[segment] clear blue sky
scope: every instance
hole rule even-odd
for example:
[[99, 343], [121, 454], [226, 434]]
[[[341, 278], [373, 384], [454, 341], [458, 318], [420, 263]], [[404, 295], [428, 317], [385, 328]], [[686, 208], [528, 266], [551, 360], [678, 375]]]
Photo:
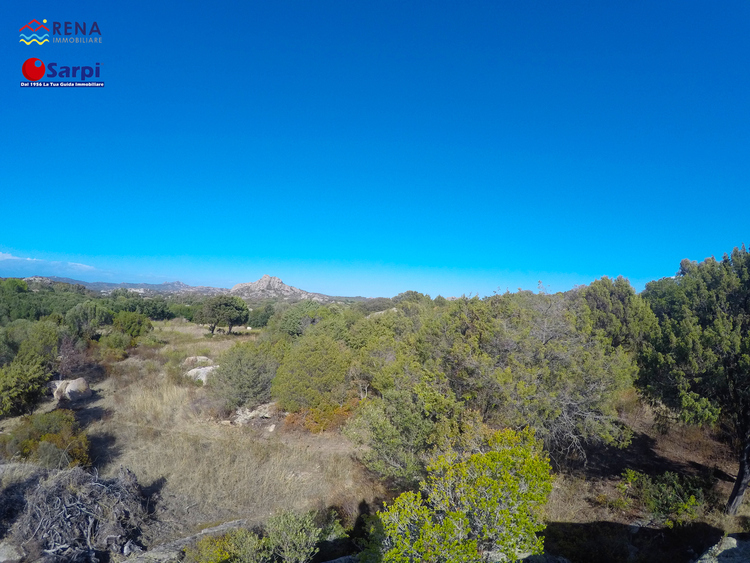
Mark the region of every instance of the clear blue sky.
[[[539, 279], [551, 290], [564, 290], [603, 276], [626, 275], [639, 290], [649, 280], [674, 274], [683, 258], [701, 260], [750, 242], [750, 4], [743, 1], [509, 2], [300, 1], [62, 2], [9, 2], [3, 9], [0, 78], [0, 275], [56, 274], [87, 280], [163, 282], [169, 280], [226, 287], [271, 273], [302, 289], [340, 295], [392, 295], [408, 289], [450, 295], [536, 288]], [[100, 65], [105, 88], [20, 88], [22, 62], [31, 56], [60, 65]], [[18, 29], [31, 20], [98, 22], [102, 45], [20, 44]]]

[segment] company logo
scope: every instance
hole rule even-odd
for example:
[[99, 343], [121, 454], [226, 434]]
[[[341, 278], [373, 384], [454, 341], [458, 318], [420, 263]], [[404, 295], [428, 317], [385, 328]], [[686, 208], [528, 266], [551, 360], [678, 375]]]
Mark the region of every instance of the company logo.
[[[102, 43], [101, 33], [97, 21], [93, 21], [89, 26], [86, 22], [60, 22], [54, 21], [52, 25], [53, 43], [75, 43], [79, 44], [94, 43]], [[92, 37], [95, 33], [98, 37]]]
[[44, 75], [46, 66], [39, 58], [29, 58], [23, 63], [22, 72], [26, 79], [33, 82], [39, 81]]
[[[101, 68], [99, 61], [93, 65], [82, 65], [76, 66], [60, 65], [56, 62], [52, 62], [47, 65], [39, 58], [29, 58], [22, 64], [22, 74], [30, 82], [21, 82], [21, 87], [27, 86], [58, 87], [104, 87], [104, 82], [99, 81]], [[53, 78], [68, 79], [65, 81], [42, 81], [46, 73], [46, 78]], [[95, 78], [95, 81], [87, 82], [89, 78]]]
[[[50, 29], [35, 19], [23, 26], [19, 31], [21, 32], [19, 42], [22, 42], [28, 45], [35, 43], [40, 45], [49, 41], [49, 33], [43, 33], [40, 35], [37, 33], [41, 28], [49, 32]], [[48, 23], [45, 18], [42, 23]], [[24, 31], [28, 29], [28, 34]]]

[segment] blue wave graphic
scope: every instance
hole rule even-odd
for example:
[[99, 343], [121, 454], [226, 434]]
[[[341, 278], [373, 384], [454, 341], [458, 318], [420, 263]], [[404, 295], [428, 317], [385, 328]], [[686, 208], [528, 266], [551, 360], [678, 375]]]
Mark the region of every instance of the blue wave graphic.
[[41, 40], [45, 38], [48, 38], [48, 34], [44, 34], [40, 36], [36, 34], [32, 34], [31, 36], [23, 35], [25, 34], [20, 34], [20, 38], [21, 36], [27, 40], [32, 40], [30, 39], [35, 38]]

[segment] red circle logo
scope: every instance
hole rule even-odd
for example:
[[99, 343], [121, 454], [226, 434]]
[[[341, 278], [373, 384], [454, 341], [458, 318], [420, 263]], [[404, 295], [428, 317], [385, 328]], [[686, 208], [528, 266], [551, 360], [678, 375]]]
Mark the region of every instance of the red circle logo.
[[37, 58], [29, 58], [23, 63], [22, 72], [26, 79], [30, 81], [38, 81], [44, 76], [45, 68], [44, 62]]

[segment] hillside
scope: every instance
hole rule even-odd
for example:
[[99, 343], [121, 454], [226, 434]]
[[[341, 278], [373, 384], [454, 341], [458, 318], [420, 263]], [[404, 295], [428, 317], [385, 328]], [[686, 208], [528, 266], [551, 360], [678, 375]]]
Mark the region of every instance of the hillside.
[[286, 284], [276, 276], [263, 275], [260, 279], [254, 282], [241, 283], [237, 284], [230, 289], [205, 286], [191, 286], [180, 281], [166, 282], [160, 284], [136, 283], [89, 282], [70, 278], [35, 276], [24, 278], [26, 282], [49, 283], [64, 283], [74, 285], [80, 285], [90, 290], [107, 294], [117, 289], [124, 289], [145, 295], [204, 295], [209, 296], [229, 293], [250, 301], [272, 300], [291, 301], [310, 300], [323, 303], [365, 301], [366, 297], [331, 296], [319, 293], [309, 292]]

